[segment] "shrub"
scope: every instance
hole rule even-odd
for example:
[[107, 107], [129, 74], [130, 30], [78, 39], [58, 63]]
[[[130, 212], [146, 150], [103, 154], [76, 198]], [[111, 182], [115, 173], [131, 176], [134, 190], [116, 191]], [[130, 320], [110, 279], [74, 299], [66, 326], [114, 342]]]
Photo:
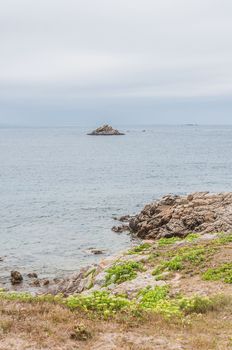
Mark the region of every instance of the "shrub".
[[74, 310], [78, 308], [84, 311], [90, 311], [95, 312], [99, 314], [103, 314], [105, 318], [106, 317], [111, 315], [130, 306], [130, 301], [122, 297], [111, 295], [105, 291], [96, 291], [91, 294], [86, 296], [82, 295], [74, 295], [67, 298], [65, 303], [69, 308]]
[[226, 263], [216, 268], [211, 268], [206, 271], [202, 276], [203, 279], [205, 280], [214, 281], [221, 280], [226, 283], [232, 284], [232, 263]]
[[195, 265], [199, 264], [204, 261], [206, 252], [204, 248], [200, 247], [185, 247], [180, 249], [176, 252], [174, 252], [174, 257], [173, 254], [171, 258], [169, 261], [165, 261], [161, 262], [161, 264], [156, 267], [152, 273], [154, 275], [158, 275], [165, 271], [175, 271], [182, 270], [185, 266], [185, 264], [190, 262], [190, 263]]
[[185, 239], [185, 241], [189, 242], [193, 242], [194, 241], [200, 237], [200, 234], [195, 233], [192, 233], [188, 234], [188, 235]]
[[216, 239], [216, 243], [223, 244], [231, 243], [232, 241], [232, 234], [228, 234], [223, 233], [219, 234], [218, 239]]
[[185, 314], [194, 313], [205, 313], [208, 311], [213, 309], [213, 300], [207, 297], [195, 296], [191, 298], [181, 298], [179, 302], [179, 308], [185, 312]]
[[182, 240], [178, 237], [171, 237], [169, 238], [162, 238], [158, 240], [158, 246], [160, 247], [164, 247], [175, 243], [179, 241], [180, 241]]
[[152, 245], [148, 243], [144, 243], [140, 245], [135, 247], [128, 251], [129, 256], [130, 255], [134, 254], [138, 254], [144, 251], [149, 249], [151, 246]]
[[119, 284], [126, 281], [134, 279], [137, 275], [137, 271], [141, 271], [143, 270], [143, 266], [141, 263], [132, 261], [127, 261], [129, 262], [121, 263], [117, 263], [115, 264], [106, 271], [107, 273], [105, 281], [105, 286], [107, 286], [113, 283]]

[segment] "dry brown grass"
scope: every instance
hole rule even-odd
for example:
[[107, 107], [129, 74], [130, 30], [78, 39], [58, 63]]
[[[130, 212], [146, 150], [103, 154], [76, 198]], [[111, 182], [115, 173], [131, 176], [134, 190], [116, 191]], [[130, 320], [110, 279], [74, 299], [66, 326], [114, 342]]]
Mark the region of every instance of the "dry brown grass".
[[205, 262], [204, 266], [193, 271], [186, 270], [175, 272], [169, 282], [174, 293], [179, 292], [189, 296], [196, 294], [210, 295], [223, 293], [228, 296], [221, 297], [214, 309], [204, 314], [192, 315], [182, 319], [165, 320], [160, 316], [153, 314], [148, 314], [142, 318], [136, 318], [132, 316], [120, 315], [115, 319], [106, 321], [90, 317], [78, 311], [73, 312], [62, 305], [44, 302], [36, 303], [0, 300], [0, 350], [116, 350], [176, 350], [180, 349], [193, 350], [223, 350], [232, 349], [232, 285], [219, 282], [203, 281], [201, 277], [201, 269], [215, 266], [219, 263], [227, 262], [232, 260], [232, 243], [223, 246], [209, 259]]
[[[219, 309], [208, 313], [204, 315], [192, 316], [184, 322], [171, 320], [166, 322], [161, 316], [150, 315], [143, 319], [123, 318], [116, 320], [107, 321], [96, 319], [90, 319], [79, 312], [72, 312], [64, 307], [59, 305], [44, 303], [25, 303], [2, 301], [0, 305], [0, 350], [24, 350], [28, 349], [39, 350], [72, 350], [77, 349], [90, 350], [107, 350], [120, 349], [127, 350], [174, 349], [187, 349], [216, 350], [232, 349], [232, 304], [230, 299], [224, 299]], [[80, 328], [89, 335], [85, 341], [77, 334], [77, 337], [73, 337], [73, 332]]]

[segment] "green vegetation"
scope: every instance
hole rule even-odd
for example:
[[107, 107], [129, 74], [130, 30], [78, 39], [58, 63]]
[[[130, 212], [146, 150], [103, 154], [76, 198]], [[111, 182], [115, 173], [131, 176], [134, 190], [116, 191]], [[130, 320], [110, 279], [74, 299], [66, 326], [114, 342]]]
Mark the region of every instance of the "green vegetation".
[[84, 311], [90, 311], [95, 312], [100, 315], [107, 317], [114, 314], [118, 311], [120, 311], [130, 306], [130, 301], [125, 298], [118, 296], [111, 295], [107, 292], [103, 291], [96, 291], [91, 294], [86, 296], [76, 295], [71, 296], [67, 298], [65, 304], [72, 310], [76, 309], [80, 309]]
[[175, 299], [171, 300], [168, 293], [170, 289], [166, 286], [160, 287], [158, 286], [153, 289], [146, 289], [142, 290], [139, 294], [141, 297], [139, 305], [140, 308], [157, 313], [161, 314], [166, 317], [177, 316], [181, 316], [181, 311]]
[[172, 236], [174, 237], [166, 238], [162, 238], [158, 240], [158, 245], [159, 247], [163, 247], [174, 244], [177, 242], [183, 241], [190, 242], [190, 243], [193, 242], [200, 237], [200, 235], [196, 233], [190, 233], [186, 238], [182, 239], [178, 237]]
[[[72, 310], [78, 310], [83, 311], [93, 316], [103, 317], [105, 319], [113, 316], [121, 312], [126, 313], [128, 315], [138, 315], [142, 316], [143, 312], [151, 312], [162, 315], [166, 318], [175, 317], [183, 317], [186, 315], [193, 313], [204, 313], [222, 306], [226, 302], [224, 296], [210, 298], [206, 297], [196, 296], [189, 298], [181, 296], [172, 296], [170, 295], [168, 286], [158, 286], [154, 288], [146, 288], [140, 291], [134, 299], [130, 300], [123, 296], [113, 295], [105, 291], [96, 291], [88, 295], [73, 295], [66, 298], [61, 295], [57, 296], [47, 295], [33, 296], [28, 293], [18, 293], [0, 292], [0, 300], [14, 301], [26, 303], [51, 303], [60, 304]], [[73, 337], [79, 337], [84, 339], [89, 336], [82, 327], [78, 327], [73, 334]]]
[[179, 241], [180, 241], [182, 240], [178, 237], [171, 237], [169, 238], [160, 238], [158, 241], [158, 246], [160, 247], [164, 247], [175, 243]]
[[216, 268], [211, 268], [206, 271], [203, 275], [202, 277], [204, 280], [215, 281], [221, 280], [226, 283], [232, 284], [232, 263], [226, 263]]
[[87, 340], [92, 338], [92, 336], [91, 332], [87, 329], [86, 328], [84, 324], [80, 324], [76, 326], [73, 331], [70, 335], [70, 338], [74, 340], [81, 341], [87, 341]]
[[41, 303], [45, 302], [52, 303], [63, 303], [64, 301], [63, 295], [59, 294], [55, 295], [47, 294], [34, 296], [28, 292], [7, 292], [3, 290], [0, 290], [0, 300], [17, 301], [21, 302], [34, 303], [32, 302]]
[[143, 266], [141, 263], [132, 261], [127, 261], [129, 262], [121, 263], [117, 263], [113, 265], [113, 266], [106, 270], [107, 273], [105, 282], [105, 286], [107, 286], [113, 283], [118, 284], [136, 278], [137, 274], [137, 271], [143, 271]]
[[184, 240], [191, 243], [192, 242], [193, 242], [200, 237], [200, 234], [195, 233], [192, 233], [188, 234], [188, 235]]
[[199, 296], [195, 296], [191, 298], [185, 298], [185, 297], [180, 299], [178, 304], [180, 309], [186, 314], [195, 313], [205, 313], [217, 307], [216, 303], [217, 304], [213, 298]]
[[169, 294], [169, 287], [165, 286], [159, 287], [159, 286], [152, 289], [146, 288], [139, 293], [140, 299], [139, 307], [145, 310], [149, 310], [153, 312], [161, 314], [166, 317], [171, 317], [175, 316], [182, 317], [185, 315], [193, 313], [205, 313], [210, 310], [214, 309], [222, 304], [224, 298], [212, 298], [199, 296], [195, 296], [188, 298], [181, 296], [173, 297], [171, 298]]
[[229, 234], [221, 233], [215, 241], [216, 244], [225, 244], [232, 243], [232, 234]]
[[129, 256], [130, 255], [134, 254], [138, 254], [149, 249], [151, 246], [152, 245], [148, 243], [144, 243], [140, 245], [135, 247], [128, 251]]
[[167, 271], [175, 271], [184, 269], [189, 263], [196, 265], [197, 265], [204, 261], [206, 253], [206, 249], [205, 248], [196, 246], [197, 247], [186, 247], [178, 249], [178, 252], [174, 252], [174, 256], [173, 257], [173, 252], [169, 254], [171, 255], [171, 260], [161, 262], [153, 271], [153, 275], [160, 275], [162, 272]]

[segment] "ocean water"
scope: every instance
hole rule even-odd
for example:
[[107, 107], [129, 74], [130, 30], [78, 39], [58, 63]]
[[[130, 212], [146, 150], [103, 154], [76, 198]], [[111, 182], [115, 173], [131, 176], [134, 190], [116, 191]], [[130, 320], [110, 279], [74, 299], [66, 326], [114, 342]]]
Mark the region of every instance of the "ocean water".
[[113, 254], [126, 248], [133, 244], [131, 237], [127, 233], [117, 234], [110, 230], [115, 223], [112, 217], [139, 212], [145, 204], [168, 193], [183, 194], [194, 191], [210, 191], [214, 192], [231, 191], [232, 177], [232, 127], [224, 126], [145, 126], [120, 128], [126, 132], [126, 136], [110, 137], [95, 137], [87, 136], [88, 128], [0, 128], [0, 256], [5, 258], [0, 264], [0, 277], [4, 278], [14, 268], [24, 272], [37, 271], [42, 276], [51, 277], [64, 275], [76, 270], [82, 266], [97, 261], [103, 257], [92, 255], [87, 249], [92, 248], [106, 249], [104, 256]]

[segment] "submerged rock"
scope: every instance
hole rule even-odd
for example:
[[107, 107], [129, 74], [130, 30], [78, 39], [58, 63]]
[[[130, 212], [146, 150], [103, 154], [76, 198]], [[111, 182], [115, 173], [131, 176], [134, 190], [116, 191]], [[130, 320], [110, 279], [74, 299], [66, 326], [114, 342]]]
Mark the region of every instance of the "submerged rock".
[[16, 271], [11, 271], [11, 282], [13, 285], [18, 284], [20, 284], [23, 280], [22, 274], [20, 272]]
[[111, 126], [107, 125], [103, 125], [103, 126], [96, 129], [90, 133], [86, 134], [88, 135], [97, 136], [114, 136], [123, 135], [125, 134], [120, 132], [116, 129], [113, 129]]
[[112, 227], [112, 231], [117, 233], [121, 233], [125, 231], [128, 231], [128, 226], [126, 225], [123, 225], [119, 226], [114, 226]]
[[28, 276], [30, 278], [38, 278], [38, 277], [37, 273], [33, 272], [32, 273], [28, 273], [27, 277]]
[[104, 250], [100, 249], [93, 248], [93, 250], [92, 248], [90, 252], [95, 255], [97, 255], [104, 254]]
[[39, 279], [35, 278], [30, 284], [30, 286], [39, 287], [41, 286]]
[[168, 195], [159, 200], [145, 206], [145, 207], [140, 213], [129, 220], [129, 228], [131, 232], [135, 233], [138, 237], [143, 238], [155, 239], [163, 237], [168, 237], [175, 236], [184, 237], [191, 232], [201, 233], [224, 232], [232, 231], [232, 193], [209, 194], [208, 192], [198, 192], [185, 196]]

